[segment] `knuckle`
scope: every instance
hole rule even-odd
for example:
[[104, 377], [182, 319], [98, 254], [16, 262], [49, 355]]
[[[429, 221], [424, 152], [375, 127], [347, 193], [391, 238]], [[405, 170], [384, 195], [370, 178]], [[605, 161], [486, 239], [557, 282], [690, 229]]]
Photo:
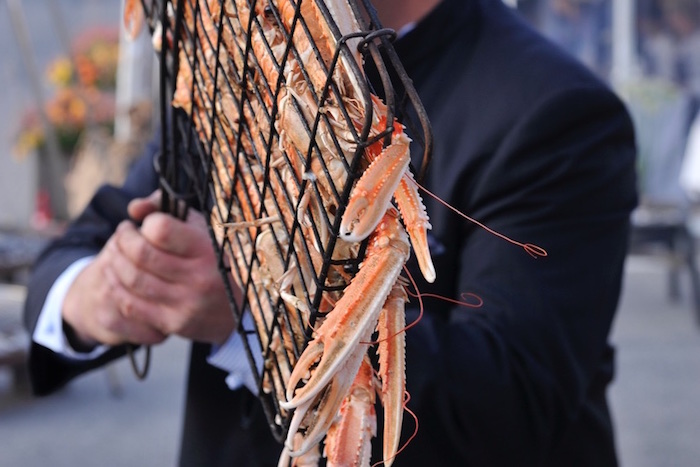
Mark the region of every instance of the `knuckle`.
[[[167, 310], [158, 314], [159, 318], [158, 327], [161, 332], [169, 334], [177, 334], [183, 329], [184, 323], [184, 312], [180, 309], [177, 313], [172, 310]], [[188, 305], [183, 304], [183, 310]]]
[[138, 269], [134, 269], [124, 274], [122, 281], [125, 287], [133, 291], [138, 291], [142, 285], [144, 281], [144, 273]]
[[145, 242], [139, 242], [134, 246], [133, 253], [133, 259], [136, 264], [141, 265], [145, 265], [150, 263], [152, 259], [152, 247], [148, 243], [144, 241]]
[[177, 334], [177, 329], [172, 326], [171, 324], [166, 322], [161, 320], [151, 323], [152, 331], [153, 336], [161, 336], [165, 337], [165, 336]]
[[130, 296], [124, 298], [121, 303], [119, 309], [122, 315], [126, 318], [130, 318], [134, 316], [137, 311], [137, 306], [135, 300]]
[[184, 330], [186, 330], [189, 324], [190, 308], [190, 304], [183, 301], [177, 310], [171, 309], [166, 310], [158, 315], [159, 316], [158, 329], [165, 334], [182, 334]]

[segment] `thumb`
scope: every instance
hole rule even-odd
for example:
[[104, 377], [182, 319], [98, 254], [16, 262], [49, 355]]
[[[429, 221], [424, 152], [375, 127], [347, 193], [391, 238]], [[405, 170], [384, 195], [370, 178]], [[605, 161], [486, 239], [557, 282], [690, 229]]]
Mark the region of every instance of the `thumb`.
[[144, 220], [144, 218], [150, 214], [160, 210], [161, 200], [162, 194], [159, 188], [146, 198], [136, 198], [131, 201], [127, 207], [129, 216], [136, 222], [140, 222]]

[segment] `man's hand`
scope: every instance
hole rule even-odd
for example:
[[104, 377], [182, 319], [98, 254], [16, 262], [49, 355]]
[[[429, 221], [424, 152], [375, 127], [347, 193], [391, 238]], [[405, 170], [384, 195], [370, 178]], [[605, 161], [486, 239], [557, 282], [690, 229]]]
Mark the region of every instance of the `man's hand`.
[[186, 221], [181, 221], [167, 214], [159, 212], [160, 196], [157, 192], [147, 198], [133, 200], [129, 206], [129, 213], [133, 220], [143, 222], [140, 228], [130, 221], [123, 221], [94, 262], [81, 272], [67, 294], [63, 310], [63, 317], [84, 344], [100, 343], [114, 345], [127, 342], [139, 344], [154, 344], [163, 341], [168, 335], [175, 334], [194, 340], [222, 344], [236, 327], [203, 216], [194, 210], [189, 211]]

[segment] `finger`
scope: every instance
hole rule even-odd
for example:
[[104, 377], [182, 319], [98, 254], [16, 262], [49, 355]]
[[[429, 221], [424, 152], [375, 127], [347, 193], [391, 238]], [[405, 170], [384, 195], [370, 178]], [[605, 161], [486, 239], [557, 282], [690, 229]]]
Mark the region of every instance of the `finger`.
[[211, 240], [205, 223], [200, 213], [190, 210], [187, 221], [182, 221], [164, 213], [154, 213], [148, 216], [144, 221], [141, 228], [142, 235], [151, 243], [161, 249], [178, 256], [193, 258], [209, 253], [213, 250]]
[[158, 248], [148, 241], [136, 227], [128, 221], [119, 225], [113, 237], [114, 256], [123, 256], [137, 268], [148, 272], [167, 282], [172, 282], [182, 277], [188, 272], [184, 269], [183, 259]]
[[101, 318], [106, 321], [102, 323], [103, 328], [108, 330], [110, 336], [103, 338], [107, 341], [112, 340], [116, 342], [128, 342], [136, 344], [158, 344], [167, 338], [167, 333], [161, 331], [158, 326], [142, 318], [144, 312], [138, 311], [144, 306], [144, 302], [136, 298], [122, 287], [112, 268], [105, 268], [104, 275], [110, 287], [110, 294], [116, 311]]
[[98, 336], [98, 340], [107, 345], [118, 345], [128, 343], [142, 345], [152, 345], [162, 343], [167, 337], [167, 335], [141, 322], [126, 319], [119, 314], [116, 314], [112, 324], [107, 323], [101, 328], [106, 330], [104, 335]]
[[132, 200], [127, 207], [129, 215], [134, 221], [139, 222], [143, 221], [143, 219], [151, 213], [159, 211], [161, 204], [162, 194], [161, 190], [156, 190], [147, 197], [143, 198], [137, 198]]
[[145, 343], [142, 339], [164, 339], [169, 333], [164, 321], [165, 312], [157, 305], [129, 292], [120, 282], [118, 276], [112, 268], [105, 268], [105, 275], [111, 287], [110, 293], [117, 311], [122, 319], [115, 322], [113, 326], [114, 331], [133, 338], [138, 338], [140, 343]]
[[192, 225], [203, 230], [207, 230], [207, 222], [205, 218], [202, 213], [193, 209], [188, 210], [188, 215], [186, 219], [188, 224]]
[[168, 281], [157, 275], [160, 270], [156, 269], [156, 275], [151, 270], [152, 264], [149, 264], [147, 269], [140, 267], [121, 252], [113, 255], [111, 263], [112, 269], [123, 287], [131, 293], [136, 295], [148, 301], [168, 305], [176, 303], [177, 298], [173, 296], [173, 291], [172, 282]]

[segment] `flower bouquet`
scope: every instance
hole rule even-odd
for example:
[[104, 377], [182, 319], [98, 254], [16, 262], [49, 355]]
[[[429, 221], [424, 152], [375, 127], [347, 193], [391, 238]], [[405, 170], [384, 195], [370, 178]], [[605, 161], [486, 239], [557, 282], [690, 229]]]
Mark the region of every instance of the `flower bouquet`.
[[[119, 49], [118, 30], [100, 28], [86, 31], [75, 39], [70, 56], [60, 56], [53, 60], [47, 68], [45, 78], [53, 92], [44, 104], [43, 112], [56, 134], [61, 152], [69, 157], [74, 153], [84, 131], [89, 128], [105, 128], [111, 135], [113, 131], [115, 110], [115, 88]], [[17, 155], [24, 155], [34, 150], [41, 149], [46, 143], [46, 136], [38, 108], [31, 108], [24, 113], [20, 120], [14, 151]]]

